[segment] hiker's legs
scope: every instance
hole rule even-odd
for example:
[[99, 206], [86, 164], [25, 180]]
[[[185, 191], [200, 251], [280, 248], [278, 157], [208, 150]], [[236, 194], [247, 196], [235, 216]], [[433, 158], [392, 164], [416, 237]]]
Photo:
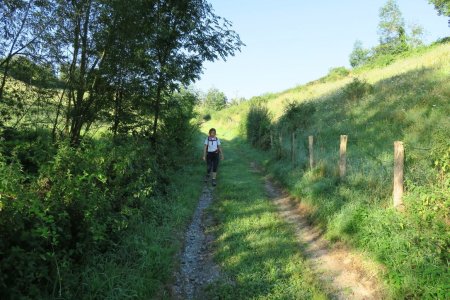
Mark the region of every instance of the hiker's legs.
[[217, 172], [219, 161], [219, 155], [218, 153], [214, 153], [212, 159], [212, 179], [216, 179]]
[[213, 168], [213, 161], [212, 157], [213, 158], [210, 153], [208, 153], [206, 158], [207, 168], [207, 175], [208, 177], [210, 173]]

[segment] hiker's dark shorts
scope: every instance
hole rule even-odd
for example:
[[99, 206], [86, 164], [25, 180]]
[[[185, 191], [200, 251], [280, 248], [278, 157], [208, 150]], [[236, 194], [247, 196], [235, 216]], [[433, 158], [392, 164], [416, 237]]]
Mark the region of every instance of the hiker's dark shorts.
[[207, 155], [206, 159], [207, 165], [207, 171], [208, 175], [211, 171], [213, 172], [217, 172], [217, 170], [219, 163], [219, 153], [213, 152], [208, 152]]

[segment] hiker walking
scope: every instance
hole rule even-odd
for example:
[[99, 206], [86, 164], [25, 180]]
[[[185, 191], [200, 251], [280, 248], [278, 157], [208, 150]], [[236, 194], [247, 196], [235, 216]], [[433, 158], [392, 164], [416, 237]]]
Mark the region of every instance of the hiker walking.
[[212, 127], [209, 131], [209, 134], [204, 143], [203, 160], [205, 160], [207, 164], [207, 173], [205, 177], [205, 181], [206, 183], [209, 179], [212, 170], [211, 182], [213, 186], [216, 186], [216, 178], [217, 170], [219, 162], [219, 154], [222, 160], [224, 159], [223, 151], [220, 145], [221, 145], [220, 140], [216, 136], [216, 129]]

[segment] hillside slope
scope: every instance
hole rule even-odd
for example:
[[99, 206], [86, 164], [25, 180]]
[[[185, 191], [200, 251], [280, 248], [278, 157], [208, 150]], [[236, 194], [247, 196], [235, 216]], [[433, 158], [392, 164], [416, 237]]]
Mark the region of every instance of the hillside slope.
[[[310, 206], [312, 220], [324, 228], [328, 239], [348, 243], [366, 252], [376, 260], [386, 266], [385, 280], [393, 298], [444, 298], [448, 293], [449, 230], [450, 180], [448, 174], [450, 158], [450, 43], [444, 43], [402, 59], [384, 67], [355, 70], [345, 77], [334, 81], [320, 80], [276, 94], [264, 95], [214, 114], [210, 123], [228, 138], [248, 137], [265, 142], [258, 145], [268, 149], [263, 160], [268, 171], [305, 204]], [[404, 212], [396, 212], [392, 207], [393, 143], [397, 140], [403, 141], [406, 150]], [[347, 177], [340, 181], [338, 170], [339, 150], [339, 138], [341, 134], [348, 135], [347, 156]], [[314, 135], [314, 168], [309, 170], [308, 135]], [[248, 118], [250, 111], [257, 114], [258, 118]], [[292, 145], [292, 133], [296, 139]]]

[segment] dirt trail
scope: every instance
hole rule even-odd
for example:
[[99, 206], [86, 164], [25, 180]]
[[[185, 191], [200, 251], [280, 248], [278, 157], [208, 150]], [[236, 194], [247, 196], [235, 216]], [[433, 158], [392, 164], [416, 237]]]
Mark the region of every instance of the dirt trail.
[[[309, 225], [307, 209], [277, 187], [270, 179], [266, 177], [265, 186], [266, 192], [278, 208], [279, 214], [289, 223], [294, 225], [298, 242], [302, 245], [302, 251], [305, 255], [311, 267], [315, 272], [332, 299], [385, 299], [381, 282], [378, 277], [382, 269], [379, 265], [367, 262], [363, 256], [342, 246], [331, 246], [322, 236], [322, 232], [316, 227]], [[211, 247], [214, 237], [204, 232], [206, 228], [213, 225], [213, 218], [204, 212], [213, 201], [211, 188], [205, 185], [191, 223], [185, 235], [185, 243], [183, 251], [180, 256], [180, 267], [175, 276], [176, 280], [172, 288], [172, 295], [174, 299], [197, 299], [204, 298], [202, 290], [206, 285], [223, 278], [219, 268], [213, 261]], [[251, 167], [253, 172], [262, 173], [252, 162]]]
[[192, 299], [201, 298], [202, 288], [208, 284], [219, 279], [220, 275], [218, 266], [213, 263], [212, 256], [211, 245], [213, 241], [213, 237], [205, 233], [205, 229], [212, 224], [212, 217], [204, 213], [205, 209], [209, 207], [213, 199], [211, 189], [205, 185], [191, 223], [185, 235], [185, 243], [183, 251], [180, 258], [181, 264], [179, 270], [175, 275], [176, 281], [172, 288], [173, 299]]
[[330, 247], [329, 243], [322, 237], [322, 233], [318, 228], [311, 226], [307, 220], [307, 213], [305, 207], [300, 205], [289, 196], [284, 193], [269, 180], [271, 179], [266, 179], [265, 185], [267, 193], [277, 206], [280, 214], [287, 222], [294, 225], [296, 234], [298, 240], [304, 247], [303, 252], [308, 260], [311, 267], [318, 275], [323, 284], [328, 287], [330, 295], [334, 299], [384, 299], [382, 286], [377, 276], [381, 268], [373, 263], [368, 262], [360, 255], [342, 246], [338, 246]]

